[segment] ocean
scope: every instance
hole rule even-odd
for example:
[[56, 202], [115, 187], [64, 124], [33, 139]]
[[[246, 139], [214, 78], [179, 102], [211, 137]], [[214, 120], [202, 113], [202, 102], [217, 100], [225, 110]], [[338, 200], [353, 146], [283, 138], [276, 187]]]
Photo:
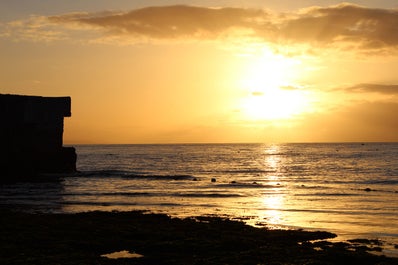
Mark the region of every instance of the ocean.
[[144, 210], [180, 217], [215, 215], [243, 221], [251, 225], [285, 229], [298, 228], [309, 230], [325, 230], [339, 234], [338, 239], [360, 238], [377, 239], [385, 241], [385, 254], [397, 256], [398, 229], [398, 143], [305, 143], [301, 144], [183, 144], [159, 145], [75, 145], [78, 156], [78, 173], [70, 176], [59, 176], [59, 180], [33, 183], [0, 184], [0, 206], [36, 212], [78, 212], [98, 210], [109, 211]]

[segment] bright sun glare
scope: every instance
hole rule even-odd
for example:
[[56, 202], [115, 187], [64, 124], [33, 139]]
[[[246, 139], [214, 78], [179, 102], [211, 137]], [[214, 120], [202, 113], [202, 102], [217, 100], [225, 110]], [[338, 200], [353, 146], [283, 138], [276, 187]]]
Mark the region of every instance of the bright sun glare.
[[281, 55], [277, 55], [267, 50], [267, 52], [263, 52], [261, 56], [257, 57], [248, 69], [242, 80], [242, 86], [247, 92], [247, 96], [243, 99], [241, 107], [245, 118], [253, 120], [269, 120], [288, 119], [305, 111], [308, 106], [308, 98], [304, 91], [301, 90], [300, 87], [293, 83], [298, 77], [300, 73], [300, 68], [301, 62], [297, 59], [286, 57]]

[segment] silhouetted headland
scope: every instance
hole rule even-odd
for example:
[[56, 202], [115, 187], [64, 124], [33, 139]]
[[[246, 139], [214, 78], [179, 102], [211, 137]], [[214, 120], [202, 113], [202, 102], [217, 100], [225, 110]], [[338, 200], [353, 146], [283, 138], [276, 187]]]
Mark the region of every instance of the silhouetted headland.
[[1, 181], [7, 181], [15, 179], [33, 179], [41, 174], [62, 173], [70, 173], [76, 171], [76, 153], [74, 147], [63, 147], [63, 137], [64, 117], [71, 117], [71, 97], [49, 97], [29, 96], [0, 94], [0, 155]]

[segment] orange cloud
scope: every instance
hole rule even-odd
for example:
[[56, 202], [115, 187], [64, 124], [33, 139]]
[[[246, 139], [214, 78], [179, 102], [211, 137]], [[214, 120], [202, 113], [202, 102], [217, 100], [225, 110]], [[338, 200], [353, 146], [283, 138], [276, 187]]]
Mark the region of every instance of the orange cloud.
[[345, 89], [346, 91], [363, 93], [370, 92], [384, 94], [394, 95], [398, 95], [398, 85], [390, 85], [372, 84], [359, 84]]
[[358, 48], [365, 49], [375, 49], [385, 47], [392, 47], [396, 48], [398, 45], [398, 34], [391, 34], [398, 31], [398, 10], [392, 9], [381, 9], [367, 8], [349, 4], [341, 4], [336, 6], [324, 8], [319, 7], [307, 9], [306, 12], [301, 13], [294, 18], [285, 20], [282, 24], [280, 32], [284, 39], [293, 41], [306, 42], [317, 42], [318, 44], [329, 45], [337, 43], [348, 42], [356, 44]]
[[[326, 7], [314, 7], [287, 14], [276, 14], [260, 9], [228, 8], [215, 8], [188, 6], [160, 6], [138, 9], [127, 12], [73, 13], [47, 17], [35, 17], [40, 23], [34, 22], [32, 16], [29, 20], [11, 22], [2, 26], [4, 32], [0, 32], [0, 36], [9, 37], [16, 31], [21, 37], [26, 32], [26, 38], [36, 38], [41, 35], [49, 37], [64, 36], [69, 30], [95, 30], [109, 38], [142, 38], [156, 40], [197, 39], [219, 39], [226, 35], [234, 35], [242, 40], [247, 37], [272, 44], [302, 44], [311, 47], [325, 47], [351, 50], [356, 49], [361, 52], [377, 52], [383, 49], [397, 50], [398, 46], [398, 28], [398, 9], [384, 9], [368, 8], [345, 3], [336, 6]], [[89, 34], [91, 38], [98, 38], [98, 34], [94, 36]], [[59, 25], [58, 32], [54, 27]]]
[[140, 36], [152, 38], [169, 38], [190, 37], [192, 38], [205, 36], [210, 37], [216, 37], [225, 31], [232, 28], [257, 28], [258, 20], [262, 20], [267, 17], [267, 13], [261, 10], [234, 8], [212, 8], [185, 6], [166, 6], [164, 7], [150, 7], [129, 11], [131, 12], [90, 14], [76, 13], [49, 17], [50, 21], [58, 23], [77, 23], [89, 25], [105, 29], [110, 34], [118, 34]]

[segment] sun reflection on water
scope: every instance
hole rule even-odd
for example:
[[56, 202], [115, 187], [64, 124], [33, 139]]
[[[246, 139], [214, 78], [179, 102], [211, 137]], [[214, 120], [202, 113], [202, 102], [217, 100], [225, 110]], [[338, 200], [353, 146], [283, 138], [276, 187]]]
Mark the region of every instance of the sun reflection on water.
[[266, 219], [268, 224], [273, 225], [277, 225], [282, 224], [283, 219], [282, 214], [282, 210], [284, 206], [284, 195], [281, 191], [280, 184], [280, 177], [278, 176], [278, 172], [281, 166], [282, 162], [281, 156], [279, 155], [280, 151], [280, 146], [275, 144], [267, 146], [264, 151], [265, 155], [264, 164], [266, 171], [272, 173], [265, 176], [267, 183], [270, 187], [275, 186], [271, 190], [267, 190], [267, 191], [262, 198], [262, 204], [264, 208], [263, 218]]
[[281, 224], [283, 220], [282, 215], [281, 209], [283, 208], [284, 203], [284, 199], [283, 195], [275, 194], [277, 195], [269, 195], [263, 198], [263, 205], [265, 206], [264, 217], [267, 221], [269, 224], [276, 225]]
[[275, 172], [279, 169], [281, 162], [280, 150], [280, 146], [275, 144], [269, 146], [267, 146], [264, 151], [265, 157], [264, 162], [264, 166], [267, 171], [275, 171]]

